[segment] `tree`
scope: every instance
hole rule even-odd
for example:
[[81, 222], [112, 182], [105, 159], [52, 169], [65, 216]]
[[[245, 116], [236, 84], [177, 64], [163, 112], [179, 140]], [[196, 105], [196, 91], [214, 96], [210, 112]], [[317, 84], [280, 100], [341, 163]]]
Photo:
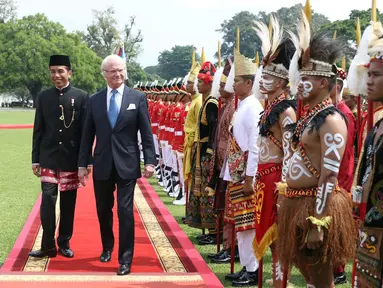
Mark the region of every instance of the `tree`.
[[93, 15], [94, 19], [92, 25], [88, 26], [86, 33], [76, 32], [84, 37], [82, 38], [87, 42], [89, 47], [102, 59], [111, 54], [116, 47], [121, 44], [124, 43], [126, 58], [127, 56], [127, 62], [135, 61], [141, 50], [140, 48], [140, 44], [143, 40], [142, 34], [140, 29], [135, 35], [133, 30], [135, 25], [135, 16], [131, 16], [129, 21], [130, 22], [124, 25], [124, 29], [120, 29], [116, 17], [114, 7], [109, 7], [106, 11], [101, 11], [93, 10]]
[[19, 87], [21, 88], [17, 88], [14, 92], [14, 95], [17, 99], [19, 101], [24, 105], [28, 104], [28, 102], [31, 98], [31, 95], [29, 91], [24, 87]]
[[[360, 20], [361, 30], [362, 34], [367, 27], [370, 23], [371, 17], [371, 9], [367, 10], [352, 10], [350, 14], [348, 19], [335, 21], [327, 24], [322, 27], [324, 31], [325, 30], [331, 31], [333, 34], [336, 30], [337, 38], [343, 39], [347, 44], [347, 48], [345, 52], [347, 59], [347, 68], [350, 63], [356, 52], [356, 26], [357, 18], [361, 19]], [[377, 11], [377, 19], [383, 19], [383, 14], [381, 14]]]
[[100, 71], [101, 60], [81, 39], [77, 34], [68, 34], [62, 25], [49, 21], [45, 15], [41, 14], [24, 17], [21, 19], [14, 19], [0, 26], [0, 89], [4, 91], [12, 91], [18, 88], [26, 88], [32, 96], [34, 103], [38, 94], [43, 88], [51, 85], [48, 69], [49, 55], [56, 54], [65, 54], [70, 55], [71, 59], [72, 68], [74, 75], [71, 81], [74, 85], [85, 90], [89, 93], [95, 92], [97, 88], [104, 84]]
[[[240, 50], [243, 55], [250, 58], [254, 58], [257, 51], [261, 54], [261, 42], [256, 33], [253, 29], [254, 25], [254, 21], [262, 21], [269, 25], [270, 14], [263, 11], [261, 11], [256, 15], [247, 11], [243, 11], [236, 14], [229, 20], [225, 20], [216, 31], [222, 33], [224, 41], [221, 46], [221, 55], [223, 59], [227, 58], [229, 55], [233, 55], [234, 48], [236, 44], [236, 30], [238, 26], [240, 29]], [[285, 7], [281, 8], [275, 12], [273, 12], [278, 18], [280, 23], [285, 29], [289, 29], [295, 31], [295, 25], [300, 17], [303, 6], [298, 4], [289, 8]], [[330, 22], [324, 15], [313, 12], [312, 15], [312, 28], [314, 32], [320, 29], [324, 25]]]
[[16, 13], [17, 7], [14, 0], [0, 0], [0, 23], [6, 23], [4, 22], [16, 16]]
[[[161, 52], [158, 58], [158, 62], [157, 73], [160, 77], [168, 80], [177, 77], [181, 77], [187, 74], [191, 67], [191, 58], [192, 52], [197, 48], [192, 45], [181, 46], [177, 45], [170, 50], [165, 50]], [[196, 54], [196, 60], [199, 61], [199, 55]]]
[[164, 80], [159, 76], [154, 73], [153, 74], [146, 72], [144, 68], [143, 70], [140, 64], [134, 61], [135, 62], [131, 62], [127, 65], [127, 69], [129, 80], [129, 86], [132, 86], [131, 87], [139, 82], [144, 82], [148, 81], [151, 82], [157, 80], [160, 82], [164, 82]]

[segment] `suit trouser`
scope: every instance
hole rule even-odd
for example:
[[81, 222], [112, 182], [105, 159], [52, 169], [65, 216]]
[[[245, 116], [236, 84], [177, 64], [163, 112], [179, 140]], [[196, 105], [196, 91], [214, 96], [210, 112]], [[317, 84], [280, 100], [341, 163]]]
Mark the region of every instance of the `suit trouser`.
[[[55, 240], [56, 224], [56, 205], [58, 193], [58, 184], [42, 182], [41, 184], [42, 190], [42, 199], [40, 209], [40, 217], [43, 230], [41, 249], [45, 251], [56, 248]], [[67, 191], [60, 192], [60, 211], [59, 234], [57, 240], [57, 244], [60, 248], [65, 249], [69, 248], [69, 242], [73, 234], [73, 229], [75, 208], [77, 192], [76, 189]]]
[[117, 184], [117, 207], [119, 222], [119, 243], [118, 260], [120, 264], [126, 264], [131, 265], [134, 251], [134, 214], [133, 210], [134, 190], [136, 183], [136, 179], [122, 179], [118, 174], [114, 165], [113, 164], [112, 173], [109, 179], [105, 180], [93, 180], [94, 184], [94, 189], [96, 201], [97, 214], [99, 222], [103, 249], [112, 251], [114, 247], [113, 218], [113, 213], [112, 209], [114, 205], [114, 192]]

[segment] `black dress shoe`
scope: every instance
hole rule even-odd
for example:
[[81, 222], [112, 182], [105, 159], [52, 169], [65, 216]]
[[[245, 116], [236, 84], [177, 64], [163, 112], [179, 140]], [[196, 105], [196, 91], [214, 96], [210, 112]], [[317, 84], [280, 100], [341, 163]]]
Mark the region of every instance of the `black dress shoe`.
[[220, 256], [213, 258], [212, 257], [212, 262], [215, 263], [220, 264], [225, 263], [229, 263], [231, 258], [231, 256], [229, 252], [225, 251], [224, 250], [224, 254], [223, 252]]
[[[208, 236], [204, 238], [199, 240], [198, 243], [200, 245], [215, 245], [217, 244], [217, 240], [216, 235], [211, 235], [209, 234]], [[222, 238], [221, 236], [220, 242], [222, 245]]]
[[74, 256], [74, 255], [73, 251], [69, 248], [59, 248], [58, 251], [58, 253], [65, 257], [69, 258], [73, 258]]
[[249, 286], [253, 286], [258, 285], [258, 270], [254, 272], [244, 272], [242, 276], [238, 279], [233, 281], [232, 284], [232, 286], [237, 287]]
[[347, 280], [346, 275], [343, 271], [343, 273], [338, 273], [334, 274], [334, 284], [337, 285], [347, 283]]
[[195, 237], [197, 238], [195, 239], [200, 240], [205, 238], [210, 235], [208, 234], [201, 234]]
[[225, 275], [225, 278], [229, 280], [236, 280], [240, 278], [241, 278], [241, 277], [246, 271], [246, 267], [243, 267], [242, 270], [236, 273], [230, 274]]
[[216, 258], [223, 254], [225, 251], [226, 250], [221, 250], [220, 252], [216, 253], [209, 253], [207, 256], [207, 257], [213, 259], [211, 258]]
[[108, 250], [104, 250], [101, 255], [100, 257], [100, 261], [103, 262], [107, 262], [111, 261], [111, 257], [112, 251]]
[[28, 255], [31, 257], [40, 258], [48, 257], [49, 258], [55, 258], [57, 255], [57, 249], [55, 248], [52, 249], [44, 251], [40, 249], [40, 250], [31, 251]]
[[126, 264], [121, 264], [117, 271], [117, 275], [123, 276], [124, 275], [128, 275], [130, 272], [130, 266]]

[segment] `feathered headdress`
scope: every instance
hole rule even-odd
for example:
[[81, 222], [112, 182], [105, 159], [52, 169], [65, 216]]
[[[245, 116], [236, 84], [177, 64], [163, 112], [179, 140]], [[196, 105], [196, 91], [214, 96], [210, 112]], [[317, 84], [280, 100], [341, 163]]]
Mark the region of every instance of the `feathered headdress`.
[[311, 37], [310, 25], [303, 10], [302, 11], [301, 20], [297, 27], [298, 37], [293, 34], [290, 30], [288, 32], [296, 48], [296, 52], [291, 63], [289, 72], [290, 80], [292, 85], [291, 89], [296, 91], [296, 86], [298, 85], [300, 77], [305, 75], [312, 76], [328, 77], [329, 78], [333, 77], [338, 74], [335, 64], [338, 58], [342, 56], [344, 45], [338, 40], [331, 37], [326, 33], [323, 32]]
[[[374, 32], [373, 25], [369, 25], [365, 30], [360, 41], [357, 52], [351, 63], [347, 79], [348, 85], [351, 92], [355, 95], [366, 95], [367, 91], [367, 76], [368, 66], [372, 58], [369, 55], [369, 44], [377, 40], [373, 40]], [[371, 45], [371, 51], [375, 50]]]
[[[262, 42], [262, 53], [264, 56], [261, 63], [263, 73], [269, 74], [283, 79], [288, 79], [288, 72], [290, 61], [293, 53], [294, 47], [290, 41], [286, 42], [282, 42], [283, 38], [283, 29], [280, 25], [278, 19], [271, 15], [270, 20], [270, 24], [272, 27], [272, 35], [270, 35], [270, 30], [265, 23], [259, 21], [255, 21], [256, 27], [253, 28], [257, 33]], [[291, 49], [290, 53], [285, 53], [290, 51]], [[287, 57], [289, 59], [283, 59]], [[281, 44], [286, 43], [283, 45]], [[285, 54], [292, 54], [288, 55]]]

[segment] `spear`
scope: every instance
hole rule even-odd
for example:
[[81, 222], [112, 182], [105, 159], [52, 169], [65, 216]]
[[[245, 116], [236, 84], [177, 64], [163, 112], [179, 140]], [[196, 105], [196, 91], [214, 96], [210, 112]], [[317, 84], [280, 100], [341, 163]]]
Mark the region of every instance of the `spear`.
[[[361, 114], [362, 107], [361, 102], [361, 95], [358, 95], [357, 98], [357, 120], [356, 125], [357, 123], [356, 131], [357, 129], [357, 135], [359, 135], [362, 119]], [[356, 44], [358, 48], [360, 43], [361, 37], [361, 29], [359, 17], [357, 18], [356, 27]], [[357, 152], [359, 156], [360, 154], [362, 146], [363, 145], [359, 145], [359, 141], [357, 141]]]

